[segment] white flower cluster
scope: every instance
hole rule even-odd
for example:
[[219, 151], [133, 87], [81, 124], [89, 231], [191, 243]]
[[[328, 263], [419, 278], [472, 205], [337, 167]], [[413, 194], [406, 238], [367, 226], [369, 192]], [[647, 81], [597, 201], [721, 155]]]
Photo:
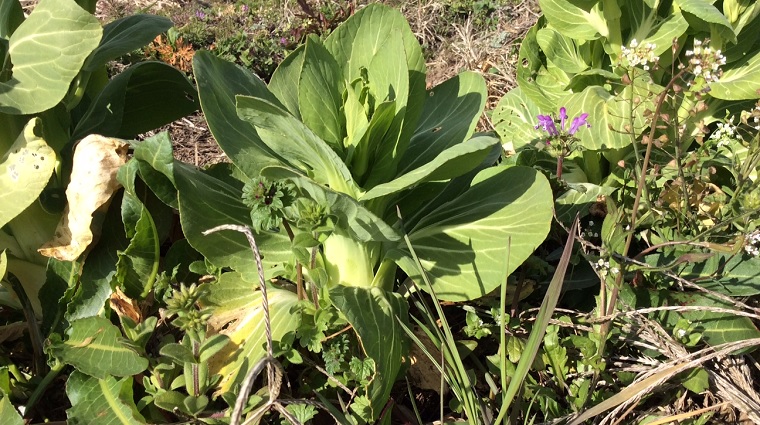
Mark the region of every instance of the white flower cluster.
[[599, 233], [594, 231], [593, 227], [594, 225], [594, 221], [589, 221], [588, 224], [589, 228], [585, 229], [583, 233], [587, 238], [598, 237], [599, 237]]
[[710, 139], [718, 141], [717, 146], [719, 147], [728, 146], [732, 140], [736, 140], [741, 141], [742, 139], [737, 130], [737, 126], [733, 122], [735, 117], [731, 116], [726, 122], [721, 122], [717, 123], [717, 129], [710, 134]]
[[756, 230], [747, 235], [746, 234], [744, 249], [747, 253], [755, 257], [760, 257], [760, 230]]
[[622, 46], [622, 57], [627, 61], [630, 66], [635, 67], [641, 65], [644, 70], [649, 71], [650, 69], [650, 64], [656, 64], [659, 60], [659, 56], [654, 55], [655, 44], [649, 43], [641, 45], [639, 43], [636, 39], [632, 39], [628, 47]]
[[610, 268], [610, 262], [605, 260], [601, 258], [596, 262], [592, 263], [592, 267], [598, 272], [600, 276], [605, 277], [608, 273], [614, 276], [619, 273], [619, 268], [615, 267]]
[[689, 71], [697, 78], [702, 77], [707, 85], [718, 81], [722, 73], [720, 67], [726, 64], [726, 59], [720, 50], [715, 50], [708, 46], [703, 46], [703, 41], [695, 39], [693, 50], [687, 50], [685, 54], [689, 59]]

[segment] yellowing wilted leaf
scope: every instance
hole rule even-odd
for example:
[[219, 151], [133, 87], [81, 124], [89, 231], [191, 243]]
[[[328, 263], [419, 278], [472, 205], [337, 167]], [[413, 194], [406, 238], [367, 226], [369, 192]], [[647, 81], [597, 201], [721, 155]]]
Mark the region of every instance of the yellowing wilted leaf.
[[121, 187], [116, 177], [119, 167], [126, 162], [127, 156], [128, 144], [123, 140], [95, 135], [90, 135], [79, 142], [75, 149], [70, 183], [66, 191], [68, 203], [64, 216], [56, 230], [54, 238], [38, 250], [42, 255], [64, 261], [72, 261], [79, 257], [93, 241], [93, 235], [90, 227], [94, 212], [108, 204], [113, 194]]

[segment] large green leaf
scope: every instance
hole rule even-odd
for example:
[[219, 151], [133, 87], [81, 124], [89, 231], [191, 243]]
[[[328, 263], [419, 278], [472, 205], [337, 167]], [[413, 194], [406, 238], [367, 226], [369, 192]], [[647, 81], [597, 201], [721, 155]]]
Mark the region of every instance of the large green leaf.
[[[241, 383], [248, 370], [266, 355], [266, 340], [264, 314], [261, 291], [256, 289], [259, 285], [243, 279], [241, 275], [236, 273], [224, 273], [218, 281], [208, 285], [209, 294], [203, 303], [213, 309], [209, 324], [212, 333], [219, 333], [229, 336], [230, 342], [209, 360], [210, 373], [221, 374], [222, 379], [218, 387], [220, 392], [226, 392], [232, 390], [234, 386]], [[295, 293], [274, 287], [267, 287], [273, 341], [281, 341], [284, 335], [297, 329], [301, 320], [292, 311], [298, 301]]]
[[[418, 221], [414, 228], [406, 230], [424, 269], [430, 274], [437, 295], [442, 299], [456, 301], [474, 299], [485, 295], [500, 285], [505, 277], [502, 265], [505, 261], [510, 265], [506, 273], [511, 273], [544, 241], [551, 223], [553, 202], [551, 190], [547, 178], [532, 168], [516, 166], [511, 168], [493, 167], [482, 171], [476, 176], [468, 190], [459, 196], [443, 204]], [[388, 252], [388, 257], [394, 259], [404, 271], [422, 286], [422, 280], [416, 265], [404, 247]]]
[[167, 132], [163, 132], [133, 145], [134, 149], [133, 159], [139, 160], [138, 168], [142, 179], [159, 199], [168, 205], [174, 208], [178, 208], [177, 201], [177, 193], [174, 184], [174, 174], [173, 167], [175, 162], [172, 151], [172, 144]]
[[254, 127], [242, 119], [238, 118], [235, 99], [236, 95], [257, 96], [274, 102], [278, 102], [258, 77], [249, 71], [221, 59], [209, 52], [201, 51], [194, 55], [193, 68], [197, 83], [201, 107], [210, 130], [219, 145], [237, 167], [251, 178], [257, 177], [261, 169], [270, 165], [278, 165], [287, 163], [261, 141]]
[[0, 422], [6, 425], [23, 425], [24, 423], [23, 419], [19, 413], [12, 404], [9, 400], [8, 395], [0, 395]]
[[[403, 152], [413, 133], [425, 99], [425, 61], [421, 47], [404, 16], [398, 11], [385, 5], [374, 3], [360, 10], [329, 35], [325, 41], [325, 45], [342, 68], [344, 80], [350, 82], [363, 77], [362, 72], [368, 72], [377, 102], [397, 99], [397, 111], [403, 111], [403, 124], [398, 138], [399, 152]], [[403, 52], [406, 56], [406, 66], [399, 62], [396, 55], [402, 51], [393, 39], [400, 36]], [[404, 86], [398, 86], [402, 68], [408, 72]], [[404, 93], [397, 92], [401, 87], [405, 87]], [[386, 98], [383, 93], [392, 94], [391, 98]], [[378, 86], [381, 84], [390, 84], [390, 86]], [[388, 59], [375, 60], [379, 57]]]
[[736, 64], [732, 64], [731, 69], [726, 70], [720, 78], [718, 82], [710, 84], [710, 95], [715, 98], [729, 100], [734, 100], [755, 99], [760, 98], [760, 51], [755, 51], [753, 55], [745, 60]]
[[104, 27], [101, 42], [86, 61], [84, 69], [88, 71], [94, 71], [100, 66], [105, 65], [108, 61], [116, 59], [148, 44], [158, 35], [167, 31], [173, 25], [170, 19], [158, 16], [143, 14], [138, 14], [119, 19], [108, 24]]
[[589, 68], [589, 65], [581, 52], [575, 40], [562, 34], [558, 31], [552, 28], [544, 28], [539, 30], [536, 36], [536, 40], [551, 65], [558, 67], [567, 73], [575, 74], [583, 71]]
[[397, 175], [403, 174], [420, 167], [432, 161], [445, 150], [462, 142], [472, 135], [485, 105], [487, 91], [484, 79], [481, 75], [473, 72], [464, 72], [436, 86], [429, 91], [418, 125], [401, 162]]
[[631, 137], [623, 131], [624, 125], [628, 122], [627, 115], [626, 101], [607, 92], [602, 86], [589, 86], [582, 93], [572, 94], [567, 97], [565, 104], [569, 116], [577, 116], [583, 113], [589, 113], [587, 121], [591, 124], [591, 128], [584, 129], [578, 132], [582, 146], [588, 150], [618, 149], [630, 145]]
[[730, 40], [734, 43], [736, 43], [736, 35], [731, 24], [728, 20], [714, 4], [714, 0], [676, 0], [674, 3], [682, 10], [705, 22], [718, 25], [724, 29], [723, 34], [729, 35]]
[[506, 147], [518, 152], [526, 147], [533, 147], [537, 141], [546, 136], [545, 132], [535, 128], [537, 121], [537, 115], [549, 112], [543, 111], [528, 97], [524, 94], [521, 88], [517, 87], [509, 91], [499, 102], [493, 112], [492, 119], [494, 128], [501, 138]]
[[51, 108], [60, 102], [66, 94], [73, 79], [79, 72], [87, 56], [97, 47], [103, 32], [98, 19], [79, 7], [73, 0], [41, 0], [30, 15], [16, 30], [11, 36], [9, 42], [9, 52], [14, 65], [12, 78], [8, 81], [0, 83], [0, 112], [15, 114], [34, 114]]
[[526, 34], [520, 46], [517, 71], [517, 81], [524, 94], [534, 102], [543, 112], [554, 110], [560, 99], [566, 95], [564, 89], [567, 84], [561, 81], [546, 68], [537, 39], [537, 31], [545, 25], [545, 19], [541, 18]]
[[119, 329], [108, 320], [101, 317], [91, 317], [72, 321], [66, 332], [68, 338], [64, 341], [52, 341], [48, 348], [50, 353], [63, 362], [74, 366], [77, 370], [99, 379], [105, 379], [111, 375], [116, 376], [129, 376], [137, 374], [145, 370], [148, 366], [148, 360], [140, 356], [128, 345], [123, 342], [123, 337]]
[[2, 227], [27, 208], [31, 203], [35, 201], [46, 186], [54, 170], [56, 162], [56, 155], [43, 138], [42, 124], [40, 119], [36, 118], [29, 121], [22, 132], [10, 148], [0, 160], [0, 227]]
[[499, 143], [498, 139], [488, 136], [479, 136], [450, 147], [440, 153], [430, 161], [422, 164], [417, 168], [387, 183], [377, 185], [360, 197], [360, 201], [366, 201], [399, 192], [417, 184], [429, 181], [447, 180], [465, 174], [481, 164], [491, 151], [494, 145]]
[[343, 91], [345, 86], [339, 66], [335, 60], [316, 37], [310, 37], [305, 44], [302, 66], [297, 92], [300, 116], [304, 124], [329, 145], [338, 152], [342, 151], [345, 132], [344, 117], [341, 112]]
[[254, 97], [238, 96], [237, 100], [238, 116], [254, 125], [258, 131], [260, 136], [270, 149], [285, 158], [293, 167], [298, 169], [321, 184], [327, 185], [335, 190], [353, 195], [357, 192], [350, 172], [335, 151], [308, 128], [285, 110], [275, 104], [263, 99]]
[[269, 167], [261, 171], [263, 176], [275, 179], [288, 179], [303, 191], [305, 196], [310, 198], [320, 205], [326, 206], [330, 215], [337, 219], [335, 225], [337, 231], [348, 232], [348, 236], [354, 240], [363, 242], [372, 241], [398, 241], [400, 237], [397, 232], [380, 218], [367, 209], [357, 200], [343, 193], [332, 190], [291, 169], [280, 167]]
[[634, 39], [638, 41], [639, 45], [654, 44], [653, 53], [659, 56], [672, 48], [673, 39], [678, 38], [685, 33], [689, 27], [688, 23], [680, 11], [674, 9], [665, 14], [657, 13], [658, 11], [653, 9], [643, 0], [625, 1], [621, 6], [624, 14], [631, 23], [631, 32], [627, 38], [631, 40]]
[[[180, 220], [184, 234], [192, 246], [213, 264], [219, 267], [229, 267], [243, 273], [256, 274], [256, 267], [247, 241], [244, 235], [233, 231], [218, 232], [205, 236], [201, 233], [219, 225], [229, 224], [251, 226], [250, 210], [242, 202], [241, 191], [217, 179], [183, 164], [177, 163], [174, 168], [176, 186], [178, 191]], [[282, 265], [291, 260], [292, 253], [290, 242], [285, 234], [263, 233], [256, 235], [264, 257], [265, 271], [269, 277], [281, 270]]]
[[110, 376], [100, 379], [95, 378], [79, 372], [75, 371], [68, 378], [66, 386], [66, 394], [72, 406], [67, 410], [68, 424], [73, 425], [133, 425], [145, 423], [133, 400], [132, 387], [132, 378], [125, 378], [118, 380]]
[[400, 295], [377, 288], [346, 287], [340, 285], [330, 290], [330, 297], [336, 308], [344, 314], [358, 336], [363, 350], [368, 357], [373, 359], [375, 364], [374, 374], [366, 390], [371, 403], [371, 418], [377, 418], [387, 403], [392, 388], [403, 362], [403, 357], [408, 350], [405, 333], [398, 320], [407, 321], [407, 304]]
[[603, 15], [602, 8], [602, 2], [599, 0], [539, 0], [539, 5], [543, 14], [544, 14], [551, 25], [565, 35], [579, 41], [593, 40], [609, 36], [609, 29]]
[[568, 190], [557, 198], [555, 202], [555, 208], [557, 219], [566, 223], [570, 223], [575, 217], [578, 213], [582, 219], [589, 213], [590, 206], [598, 202], [606, 196], [611, 195], [616, 188], [596, 185], [589, 183], [574, 183], [568, 185]]
[[268, 89], [278, 98], [291, 114], [297, 118], [301, 118], [299, 106], [299, 82], [304, 59], [304, 51], [305, 47], [302, 45], [288, 55], [278, 66], [274, 72], [269, 82]]
[[129, 68], [115, 77], [101, 92], [79, 122], [73, 133], [72, 138], [77, 139], [93, 133], [112, 137], [127, 138], [134, 137], [141, 133], [160, 127], [195, 111], [198, 107], [195, 89], [183, 73], [166, 64], [158, 62], [143, 62]]

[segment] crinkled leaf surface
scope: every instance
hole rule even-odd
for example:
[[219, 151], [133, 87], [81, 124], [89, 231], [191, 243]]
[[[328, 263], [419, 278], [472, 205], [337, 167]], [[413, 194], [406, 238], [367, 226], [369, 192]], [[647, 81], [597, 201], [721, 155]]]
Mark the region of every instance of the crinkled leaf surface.
[[210, 52], [200, 51], [194, 55], [193, 68], [196, 78], [201, 106], [210, 130], [219, 145], [237, 167], [251, 178], [257, 177], [262, 168], [269, 165], [280, 165], [286, 162], [261, 141], [254, 127], [238, 117], [235, 96], [240, 95], [261, 97], [273, 102], [278, 102], [259, 78], [249, 71], [221, 59]]
[[732, 64], [731, 68], [726, 70], [720, 78], [718, 82], [710, 84], [710, 95], [715, 98], [729, 100], [756, 99], [760, 97], [760, 51], [756, 51], [752, 56], [741, 62], [736, 64]]
[[581, 53], [575, 40], [562, 34], [558, 31], [552, 28], [544, 28], [539, 30], [536, 36], [536, 40], [547, 58], [548, 62], [555, 66], [560, 68], [567, 73], [572, 74], [581, 72], [589, 68], [589, 64]]
[[538, 114], [546, 114], [529, 97], [524, 94], [521, 88], [517, 87], [502, 97], [493, 112], [492, 118], [495, 129], [506, 147], [518, 152], [527, 146], [531, 147], [547, 133], [535, 128]]
[[336, 307], [344, 314], [358, 336], [363, 350], [368, 357], [374, 359], [375, 367], [372, 378], [367, 388], [367, 395], [370, 400], [371, 418], [377, 418], [385, 405], [402, 364], [402, 357], [407, 353], [406, 335], [398, 320], [406, 320], [408, 307], [405, 301], [400, 295], [377, 288], [346, 287], [338, 285], [330, 290], [330, 297]]
[[148, 366], [148, 360], [140, 356], [129, 346], [122, 341], [123, 337], [119, 329], [108, 320], [101, 317], [89, 317], [71, 322], [66, 332], [68, 338], [64, 341], [53, 341], [48, 348], [51, 354], [65, 363], [73, 365], [77, 370], [99, 379], [106, 379], [109, 375], [120, 376], [128, 376], [137, 374], [145, 370]]
[[[176, 163], [173, 168], [178, 192], [180, 219], [183, 231], [190, 244], [213, 264], [219, 267], [227, 267], [256, 276], [256, 266], [246, 238], [240, 232], [228, 231], [217, 232], [204, 237], [202, 232], [223, 224], [233, 224], [251, 226], [250, 209], [243, 204], [241, 191], [218, 179], [184, 164]], [[255, 236], [262, 251], [265, 273], [270, 277], [282, 270], [283, 264], [291, 260], [292, 254], [290, 240], [282, 233], [263, 232]]]
[[73, 79], [79, 72], [87, 56], [97, 47], [102, 35], [102, 29], [96, 17], [79, 7], [74, 0], [41, 0], [29, 16], [12, 34], [9, 41], [9, 51], [13, 67], [13, 77], [8, 81], [0, 83], [0, 112], [15, 114], [34, 114], [51, 108], [60, 102], [66, 94]]
[[72, 405], [67, 411], [69, 425], [135, 425], [145, 423], [132, 398], [132, 378], [116, 379], [110, 376], [100, 379], [89, 376], [75, 370], [69, 377], [66, 386], [66, 393]]
[[[430, 275], [438, 297], [445, 300], [457, 301], [474, 299], [485, 295], [500, 285], [504, 277], [503, 263], [508, 261], [509, 267], [506, 273], [511, 273], [542, 243], [548, 233], [552, 217], [553, 202], [551, 189], [545, 177], [531, 168], [516, 166], [510, 168], [492, 167], [478, 173], [471, 185], [465, 192], [440, 206], [418, 221], [413, 229], [407, 229], [411, 242], [426, 272]], [[389, 252], [388, 256], [398, 262], [399, 266], [420, 285], [424, 286], [417, 267], [404, 246]]]
[[104, 65], [109, 61], [116, 59], [148, 44], [158, 35], [167, 31], [173, 24], [169, 18], [145, 14], [137, 14], [119, 19], [109, 23], [103, 29], [102, 38], [99, 45], [92, 53], [84, 65], [84, 70], [93, 71], [98, 67]]
[[[236, 384], [240, 384], [248, 370], [266, 354], [266, 344], [264, 315], [261, 292], [257, 289], [259, 284], [244, 280], [239, 273], [224, 273], [218, 281], [208, 285], [209, 294], [202, 304], [213, 308], [213, 315], [209, 321], [209, 326], [212, 333], [219, 333], [227, 335], [231, 341], [208, 361], [210, 373], [223, 375], [218, 387], [220, 392], [230, 391]], [[274, 341], [280, 341], [285, 334], [296, 330], [301, 320], [290, 311], [299, 302], [295, 293], [274, 287], [268, 287], [268, 298], [271, 317], [272, 337]]]
[[526, 96], [532, 100], [545, 114], [554, 110], [559, 100], [565, 96], [565, 84], [550, 73], [544, 64], [537, 38], [538, 31], [545, 22], [545, 18], [540, 18], [538, 22], [525, 36], [520, 46], [518, 61], [517, 74], [518, 85]]
[[47, 183], [55, 168], [56, 158], [55, 152], [48, 145], [42, 137], [42, 124], [40, 119], [36, 118], [29, 121], [22, 132], [13, 144], [0, 160], [0, 228], [4, 226], [37, 199]]
[[594, 40], [600, 37], [605, 37], [609, 35], [609, 29], [603, 15], [601, 3], [599, 0], [577, 0], [573, 1], [561, 0], [539, 0], [539, 4], [542, 12], [546, 17], [551, 25], [565, 35], [577, 40]]

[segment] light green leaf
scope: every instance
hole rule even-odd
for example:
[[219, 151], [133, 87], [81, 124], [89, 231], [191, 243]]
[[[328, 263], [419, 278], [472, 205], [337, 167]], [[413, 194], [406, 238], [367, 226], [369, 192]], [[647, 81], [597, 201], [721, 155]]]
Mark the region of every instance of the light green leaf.
[[88, 376], [75, 370], [69, 377], [66, 386], [66, 394], [72, 405], [67, 411], [69, 425], [134, 425], [146, 423], [138, 412], [132, 396], [132, 378], [126, 378], [118, 380], [110, 376], [100, 379]]
[[108, 61], [116, 59], [148, 44], [158, 35], [165, 32], [173, 26], [171, 20], [165, 17], [143, 14], [137, 14], [112, 21], [104, 27], [101, 42], [85, 62], [84, 69], [88, 71], [95, 71], [98, 67], [105, 65]]
[[577, 44], [573, 39], [565, 36], [559, 32], [552, 28], [543, 28], [537, 32], [536, 39], [543, 52], [546, 56], [549, 63], [561, 69], [567, 73], [573, 74], [581, 72], [589, 68], [588, 64], [583, 56], [579, 51]]
[[[404, 111], [403, 122], [398, 139], [400, 153], [404, 151], [414, 131], [425, 100], [425, 61], [421, 47], [404, 16], [397, 10], [384, 5], [375, 3], [361, 9], [329, 35], [325, 41], [325, 46], [334, 56], [338, 64], [342, 67], [344, 80], [350, 82], [362, 77], [362, 70], [366, 69], [378, 103], [389, 100], [384, 94], [391, 93], [390, 86], [394, 92], [392, 98], [396, 99], [397, 111]], [[406, 84], [398, 86], [401, 70], [407, 70]], [[406, 64], [400, 63], [394, 57], [403, 50], [406, 57]], [[388, 40], [401, 36], [401, 46], [397, 46], [393, 39], [389, 45]], [[376, 61], [376, 57], [388, 58]]]
[[[412, 244], [424, 268], [432, 278], [432, 283], [439, 298], [452, 301], [471, 300], [485, 295], [500, 285], [505, 275], [515, 270], [544, 240], [548, 233], [552, 217], [552, 193], [548, 182], [544, 176], [531, 168], [517, 166], [509, 168], [493, 167], [480, 172], [473, 181], [470, 188], [461, 195], [440, 206], [417, 222], [413, 229], [407, 229]], [[403, 247], [389, 252], [388, 256], [397, 262], [404, 271], [422, 286], [422, 280], [414, 262]], [[510, 266], [505, 272], [502, 266], [506, 261]]]
[[28, 207], [35, 201], [46, 186], [54, 170], [56, 162], [56, 155], [43, 138], [42, 121], [38, 118], [34, 118], [27, 123], [22, 133], [0, 160], [0, 228], [4, 226]]
[[487, 94], [485, 82], [481, 75], [473, 72], [464, 72], [440, 84], [429, 91], [419, 122], [408, 148], [403, 157], [397, 175], [407, 173], [424, 165], [438, 157], [444, 150], [461, 143], [472, 135], [485, 105]]
[[631, 40], [636, 39], [641, 46], [650, 43], [655, 45], [653, 53], [659, 56], [672, 49], [672, 45], [673, 39], [678, 38], [684, 34], [690, 26], [680, 11], [675, 10], [665, 16], [659, 14], [644, 2], [642, 0], [625, 2], [621, 6], [626, 16], [629, 16], [632, 24], [631, 33], [628, 38]]
[[351, 239], [362, 242], [371, 241], [398, 241], [400, 237], [397, 232], [380, 218], [367, 209], [357, 200], [343, 193], [334, 191], [319, 184], [305, 176], [293, 170], [282, 167], [269, 167], [261, 171], [262, 175], [274, 179], [288, 179], [303, 191], [305, 195], [318, 203], [328, 207], [329, 214], [337, 218], [336, 230], [347, 230]]
[[400, 295], [375, 288], [367, 288], [338, 286], [330, 290], [330, 297], [336, 308], [344, 314], [358, 336], [363, 350], [368, 357], [374, 360], [375, 370], [366, 390], [370, 400], [371, 418], [376, 419], [387, 402], [390, 392], [403, 363], [402, 359], [408, 350], [405, 333], [397, 320], [406, 320], [408, 307]]
[[130, 138], [162, 126], [198, 110], [197, 95], [191, 83], [183, 73], [166, 64], [159, 62], [144, 62], [132, 66], [112, 79], [101, 92], [78, 123], [71, 138], [77, 139], [93, 133], [111, 137]]
[[345, 119], [341, 112], [344, 84], [341, 71], [335, 60], [316, 37], [309, 37], [306, 41], [301, 72], [297, 91], [300, 115], [303, 123], [337, 152], [341, 152], [343, 148], [343, 140], [345, 133]]
[[175, 209], [178, 209], [177, 198], [177, 193], [174, 183], [174, 160], [171, 141], [167, 133], [164, 132], [137, 143], [133, 144], [134, 149], [133, 160], [139, 160], [138, 168], [141, 178], [161, 201]]
[[[183, 231], [191, 246], [201, 253], [212, 263], [218, 267], [229, 267], [242, 273], [256, 274], [256, 266], [247, 241], [244, 235], [238, 232], [228, 231], [218, 232], [203, 236], [203, 232], [219, 225], [232, 224], [251, 227], [250, 209], [243, 204], [241, 191], [217, 179], [183, 164], [175, 163], [174, 168], [176, 185], [178, 190], [180, 219]], [[290, 241], [284, 233], [262, 233], [255, 236], [261, 248], [266, 274], [271, 277], [281, 271], [284, 264], [291, 260], [292, 254]]]
[[710, 96], [720, 99], [731, 100], [756, 99], [760, 97], [760, 51], [756, 51], [752, 56], [736, 64], [732, 64], [731, 68], [726, 70], [720, 78], [718, 82], [710, 84]]
[[47, 348], [51, 354], [63, 362], [74, 366], [77, 370], [99, 379], [107, 379], [109, 375], [120, 376], [128, 376], [137, 374], [145, 370], [148, 366], [148, 360], [140, 356], [129, 346], [122, 341], [123, 337], [119, 329], [108, 320], [101, 317], [91, 317], [72, 321], [66, 332], [68, 338], [64, 341], [55, 341]]
[[240, 118], [249, 122], [255, 126], [265, 144], [273, 151], [287, 159], [287, 162], [319, 183], [329, 186], [335, 190], [353, 195], [357, 192], [351, 174], [339, 156], [329, 146], [302, 123], [282, 108], [264, 99], [244, 96], [237, 96], [237, 113]]
[[274, 102], [277, 101], [258, 77], [249, 71], [221, 59], [209, 52], [201, 51], [194, 54], [193, 69], [198, 87], [200, 103], [210, 130], [220, 147], [238, 168], [250, 178], [256, 178], [264, 166], [286, 164], [286, 162], [262, 142], [255, 129], [247, 122], [238, 118], [235, 95], [242, 95], [262, 97]]
[[41, 0], [30, 15], [16, 30], [11, 36], [9, 42], [9, 53], [14, 66], [11, 80], [0, 84], [0, 112], [14, 114], [33, 114], [52, 108], [64, 98], [74, 77], [79, 73], [86, 58], [97, 46], [103, 33], [98, 19], [79, 7], [73, 0]]
[[428, 162], [421, 164], [419, 168], [413, 170], [387, 183], [378, 185], [360, 197], [360, 201], [367, 201], [399, 192], [419, 183], [430, 181], [447, 180], [464, 174], [481, 164], [491, 151], [493, 147], [499, 143], [498, 139], [488, 136], [480, 136], [450, 147]]
[[732, 38], [731, 42], [736, 43], [736, 35], [731, 24], [719, 9], [713, 5], [714, 0], [678, 0], [673, 2], [684, 11], [705, 22], [716, 24], [726, 29], [726, 33], [730, 34]]
[[610, 34], [602, 10], [601, 1], [597, 0], [577, 0], [573, 1], [561, 0], [539, 0], [539, 5], [543, 14], [544, 14], [551, 25], [566, 36], [579, 41], [591, 40], [595, 40], [601, 37], [606, 37]]
[[541, 110], [533, 101], [524, 94], [521, 88], [517, 87], [509, 91], [499, 102], [493, 112], [492, 119], [494, 128], [501, 138], [505, 148], [510, 148], [517, 153], [526, 147], [533, 147], [537, 141], [546, 134], [535, 127], [537, 123], [537, 115], [551, 112]]
[[[209, 295], [204, 301], [204, 306], [213, 307], [213, 314], [209, 321], [210, 333], [220, 333], [229, 337], [229, 343], [208, 360], [210, 374], [221, 374], [222, 378], [218, 388], [221, 393], [232, 390], [236, 384], [240, 384], [248, 370], [266, 355], [264, 311], [262, 307], [262, 296], [257, 284], [244, 280], [239, 273], [224, 273], [218, 281], [208, 285]], [[292, 308], [299, 302], [295, 293], [274, 287], [267, 287], [271, 320], [273, 341], [281, 341], [286, 333], [296, 331], [301, 319], [292, 312]]]
[[8, 399], [10, 398], [6, 395], [0, 395], [0, 422], [6, 425], [23, 425], [24, 423], [23, 419], [19, 413]]
[[268, 88], [282, 103], [292, 115], [299, 119], [301, 118], [299, 107], [299, 81], [304, 59], [304, 51], [305, 47], [302, 45], [288, 55], [278, 66], [271, 77]]
[[627, 115], [626, 101], [609, 93], [603, 88], [599, 86], [590, 86], [581, 93], [568, 95], [564, 103], [569, 116], [577, 116], [583, 113], [589, 113], [587, 122], [591, 124], [591, 128], [584, 128], [577, 133], [584, 148], [590, 150], [615, 149], [626, 147], [632, 142], [630, 136], [623, 131]]
[[521, 44], [518, 58], [517, 75], [518, 84], [524, 94], [529, 98], [543, 111], [549, 111], [556, 110], [558, 102], [566, 95], [565, 88], [570, 81], [564, 81], [555, 74], [560, 73], [566, 76], [562, 70], [555, 69], [554, 74], [547, 69], [541, 54], [541, 49], [537, 41], [537, 34], [539, 29], [545, 25], [545, 18], [540, 18], [538, 22], [525, 36]]

